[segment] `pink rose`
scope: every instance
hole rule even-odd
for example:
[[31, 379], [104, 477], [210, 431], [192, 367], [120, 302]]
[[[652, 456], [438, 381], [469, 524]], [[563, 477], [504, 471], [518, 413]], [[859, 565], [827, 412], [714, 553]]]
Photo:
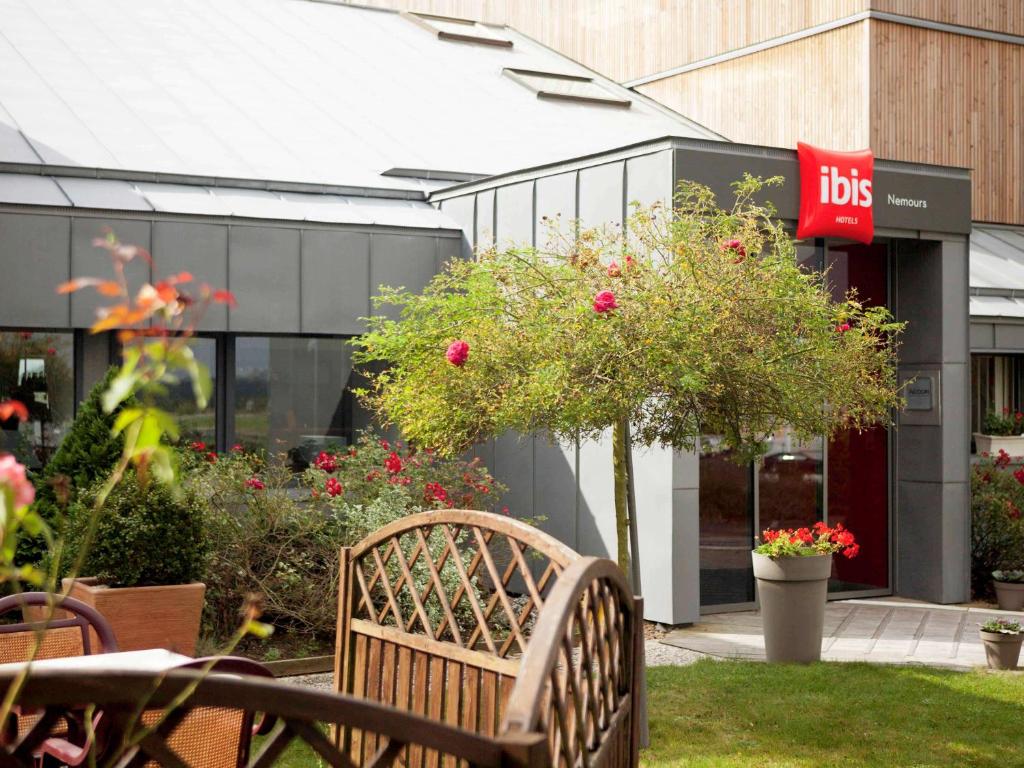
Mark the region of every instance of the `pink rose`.
[[450, 344], [446, 352], [446, 359], [453, 365], [460, 368], [467, 361], [469, 352], [469, 344], [463, 340], [456, 340]]
[[0, 456], [0, 485], [12, 489], [15, 507], [19, 508], [30, 505], [34, 501], [35, 495], [35, 489], [31, 482], [27, 479], [26, 468], [16, 460], [12, 454]]
[[253, 476], [245, 481], [245, 487], [255, 490], [265, 490], [265, 484], [257, 477]]
[[607, 275], [610, 277], [617, 277], [621, 275], [621, 270], [617, 262], [613, 260], [607, 268]]
[[612, 291], [608, 290], [604, 290], [596, 294], [593, 300], [593, 308], [596, 313], [606, 313], [618, 308], [615, 297]]

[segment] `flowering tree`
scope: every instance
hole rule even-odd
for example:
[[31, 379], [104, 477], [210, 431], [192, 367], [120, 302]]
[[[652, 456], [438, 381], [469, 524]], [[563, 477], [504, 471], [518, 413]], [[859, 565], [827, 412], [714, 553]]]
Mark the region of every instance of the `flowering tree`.
[[613, 429], [619, 563], [630, 573], [627, 534], [628, 444], [662, 445], [681, 450], [694, 450], [702, 433], [720, 434], [739, 461], [759, 456], [769, 435], [786, 425], [802, 438], [887, 422], [901, 401], [895, 371], [896, 338], [901, 328], [884, 308], [862, 306], [854, 294], [834, 302], [824, 277], [798, 267], [793, 242], [769, 206], [756, 203], [753, 196], [768, 183], [748, 176], [735, 184], [736, 205], [724, 211], [706, 186], [681, 184], [674, 207], [636, 207], [623, 231], [584, 230], [571, 237], [554, 237], [547, 249], [488, 250], [467, 261], [455, 260], [418, 295], [386, 288], [377, 302], [400, 305], [401, 319], [371, 318], [368, 333], [356, 341], [360, 363], [373, 363], [369, 386], [361, 394], [370, 407], [414, 442], [451, 454], [511, 429], [526, 433], [544, 430], [556, 439], [593, 439]]

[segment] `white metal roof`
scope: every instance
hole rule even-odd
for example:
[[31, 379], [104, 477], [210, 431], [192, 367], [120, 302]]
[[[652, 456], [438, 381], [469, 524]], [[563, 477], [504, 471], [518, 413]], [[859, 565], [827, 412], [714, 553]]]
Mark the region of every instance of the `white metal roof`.
[[423, 200], [393, 199], [334, 194], [317, 194], [283, 191], [166, 183], [136, 182], [114, 179], [98, 179], [7, 173], [0, 173], [0, 204], [51, 206], [120, 211], [134, 211], [331, 223], [456, 230], [460, 227], [443, 212]]
[[[25, 163], [224, 178], [273, 180], [397, 189], [423, 189], [417, 180], [380, 174], [395, 167], [493, 174], [583, 155], [666, 135], [715, 139], [719, 136], [509, 29], [500, 30], [514, 45], [501, 47], [441, 40], [429, 30], [396, 13], [304, 0], [13, 0], [0, 0], [0, 163]], [[631, 103], [629, 109], [545, 99], [503, 73], [506, 67], [586, 76]], [[66, 193], [130, 199], [129, 193], [104, 184], [60, 183]]]
[[970, 313], [972, 317], [1001, 317], [1024, 318], [1024, 228], [1020, 228], [975, 224], [970, 235]]

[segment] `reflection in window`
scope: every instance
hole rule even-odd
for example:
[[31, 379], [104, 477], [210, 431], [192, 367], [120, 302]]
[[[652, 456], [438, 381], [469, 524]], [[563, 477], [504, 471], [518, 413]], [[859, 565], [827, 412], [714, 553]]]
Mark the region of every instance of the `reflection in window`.
[[250, 449], [262, 449], [271, 454], [286, 454], [293, 468], [301, 469], [325, 446], [349, 443], [352, 433], [351, 396], [346, 392], [352, 374], [351, 351], [343, 339], [300, 337], [238, 337], [235, 342], [234, 441]]
[[74, 399], [73, 333], [22, 331], [0, 331], [0, 400], [15, 399], [25, 404], [29, 412], [29, 421], [20, 424], [15, 417], [0, 423], [0, 452], [10, 452], [30, 468], [37, 469], [47, 464], [73, 420]]
[[759, 510], [760, 528], [797, 528], [812, 525], [823, 518], [823, 442], [820, 437], [805, 441], [799, 440], [787, 427], [777, 431], [771, 438], [758, 472]]
[[730, 450], [722, 448], [720, 436], [703, 436], [699, 466], [700, 599], [702, 606], [745, 603], [754, 601], [754, 584], [750, 551], [753, 547], [754, 531], [753, 500], [750, 463], [736, 463]]
[[[212, 450], [216, 445], [216, 394], [211, 397], [205, 408], [200, 410], [197, 406], [190, 376], [185, 371], [175, 370], [170, 373], [171, 382], [164, 382], [165, 392], [154, 399], [154, 405], [172, 414], [177, 422], [182, 441], [186, 443], [203, 442]], [[216, 368], [216, 340], [211, 338], [197, 337], [190, 339], [189, 344], [196, 360], [207, 368], [213, 385], [213, 393], [217, 393]]]

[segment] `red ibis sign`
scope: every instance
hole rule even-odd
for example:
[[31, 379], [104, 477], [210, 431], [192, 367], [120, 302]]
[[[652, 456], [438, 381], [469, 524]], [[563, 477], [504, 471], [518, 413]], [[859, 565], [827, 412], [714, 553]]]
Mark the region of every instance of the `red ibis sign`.
[[872, 183], [874, 158], [871, 149], [853, 152], [840, 152], [821, 149], [801, 142], [797, 144], [800, 170], [800, 205], [797, 239], [820, 237], [839, 237], [870, 244], [874, 235]]

